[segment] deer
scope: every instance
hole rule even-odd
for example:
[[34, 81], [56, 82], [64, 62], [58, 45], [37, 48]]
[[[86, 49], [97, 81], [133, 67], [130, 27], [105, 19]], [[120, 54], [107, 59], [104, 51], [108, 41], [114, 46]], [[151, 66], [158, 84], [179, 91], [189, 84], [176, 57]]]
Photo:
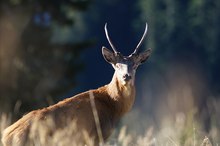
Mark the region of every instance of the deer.
[[[134, 103], [135, 99], [136, 92], [135, 85], [135, 77], [136, 71], [139, 65], [143, 64], [149, 57], [153, 49], [150, 48], [142, 52], [138, 52], [143, 41], [146, 36], [148, 27], [147, 22], [146, 24], [144, 32], [139, 42], [133, 52], [129, 56], [125, 56], [120, 53], [113, 44], [109, 36], [106, 23], [104, 28], [106, 37], [112, 49], [112, 51], [103, 46], [102, 49], [102, 54], [105, 60], [112, 65], [113, 69], [115, 70], [112, 79], [110, 83], [96, 89], [95, 89], [80, 93], [72, 97], [63, 100], [53, 105], [40, 109], [32, 111], [25, 115], [20, 119], [10, 126], [3, 131], [2, 142], [4, 146], [10, 146], [14, 143], [16, 143], [16, 146], [22, 146], [26, 144], [30, 130], [31, 126], [37, 121], [42, 121], [46, 119], [50, 116], [53, 117], [53, 120], [57, 128], [49, 134], [53, 134], [56, 129], [62, 128], [69, 124], [69, 122], [74, 120], [77, 126], [78, 132], [82, 131], [86, 131], [90, 137], [92, 137], [94, 141], [94, 145], [99, 145], [101, 140], [98, 135], [97, 123], [95, 120], [92, 108], [91, 101], [91, 95], [93, 96], [93, 100], [97, 114], [99, 125], [104, 143], [109, 138], [116, 125], [119, 121], [126, 113], [130, 111]], [[81, 140], [84, 141], [83, 135], [82, 133]]]

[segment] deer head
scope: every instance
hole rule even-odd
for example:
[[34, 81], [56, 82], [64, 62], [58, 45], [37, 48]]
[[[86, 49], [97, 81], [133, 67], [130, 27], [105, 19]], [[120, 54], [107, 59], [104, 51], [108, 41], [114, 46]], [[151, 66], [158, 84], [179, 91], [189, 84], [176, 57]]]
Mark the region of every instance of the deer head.
[[113, 52], [106, 48], [107, 47], [102, 47], [102, 53], [105, 60], [112, 65], [115, 70], [115, 73], [118, 80], [119, 80], [121, 84], [125, 86], [128, 85], [133, 85], [134, 83], [136, 70], [138, 67], [140, 65], [146, 61], [150, 55], [152, 51], [151, 49], [147, 49], [146, 51], [139, 53], [139, 49], [143, 41], [146, 36], [147, 32], [147, 28], [148, 26], [146, 22], [146, 25], [144, 33], [141, 39], [136, 47], [134, 51], [131, 55], [127, 56], [122, 55], [121, 53], [117, 51], [117, 50], [113, 44], [108, 34], [107, 28], [107, 24], [105, 24], [105, 33], [108, 41], [113, 50]]

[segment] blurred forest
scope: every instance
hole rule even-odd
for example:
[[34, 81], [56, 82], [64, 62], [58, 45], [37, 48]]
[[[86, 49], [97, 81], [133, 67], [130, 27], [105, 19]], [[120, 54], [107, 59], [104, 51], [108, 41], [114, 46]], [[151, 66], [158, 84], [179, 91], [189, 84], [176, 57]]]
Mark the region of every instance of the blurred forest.
[[[48, 105], [50, 103], [57, 100], [56, 98], [63, 95], [76, 86], [76, 76], [84, 68], [83, 61], [80, 61], [80, 53], [94, 43], [90, 40], [79, 39], [83, 37], [80, 24], [84, 22], [76, 14], [86, 10], [90, 2], [91, 1], [72, 1], [68, 0], [62, 1], [48, 1], [40, 0], [36, 1], [22, 0], [12, 0], [10, 1], [4, 0], [0, 2], [0, 49], [0, 100], [2, 111], [9, 111], [18, 110], [20, 114], [28, 111], [28, 110], [37, 108]], [[73, 31], [76, 36], [71, 37]]]
[[[158, 56], [163, 62], [172, 61], [181, 61], [189, 63], [187, 64], [195, 65], [200, 68], [205, 77], [207, 77], [209, 87], [214, 91], [213, 93], [218, 95], [220, 90], [220, 77], [219, 79], [220, 70], [219, 66], [220, 60], [219, 38], [220, 32], [219, 24], [220, 24], [220, 1], [201, 0], [175, 1], [170, 0], [168, 1], [159, 1], [143, 0], [140, 4], [143, 12], [141, 17], [148, 20], [151, 27], [150, 31], [151, 31], [149, 46], [157, 48], [156, 53]], [[160, 64], [162, 61], [158, 61]]]
[[[152, 58], [154, 62], [150, 68], [153, 82], [155, 85], [151, 84], [150, 86], [155, 90], [159, 90], [161, 93], [149, 91], [153, 93], [150, 101], [154, 103], [159, 101], [163, 103], [163, 105], [160, 104], [159, 108], [159, 112], [164, 111], [168, 111], [172, 114], [184, 111], [188, 113], [193, 111], [206, 131], [210, 131], [212, 123], [215, 123], [215, 126], [219, 127], [220, 114], [218, 110], [220, 94], [220, 66], [220, 44], [219, 40], [220, 36], [220, 2], [215, 0], [214, 1], [206, 0], [196, 0], [178, 1], [170, 0], [166, 1], [158, 0], [141, 0], [139, 4], [141, 8], [141, 13], [140, 17], [142, 21], [148, 20], [150, 28], [148, 38], [149, 40], [147, 46], [155, 48]], [[155, 104], [149, 106], [154, 110], [153, 115], [157, 115], [153, 107]], [[164, 106], [164, 100], [169, 100], [165, 103], [169, 105]], [[162, 99], [167, 96], [168, 99]]]
[[136, 119], [133, 113], [128, 116], [127, 125], [133, 126], [135, 121], [139, 119], [138, 114], [144, 120], [136, 129], [143, 130], [151, 125], [157, 125], [159, 129], [167, 119], [175, 121], [182, 120], [191, 116], [197, 120], [205, 132], [209, 132], [214, 127], [220, 128], [220, 111], [219, 107], [220, 103], [220, 27], [220, 1], [216, 0], [188, 0], [184, 1], [168, 0], [139, 0], [135, 1], [131, 0], [126, 1], [115, 0], [109, 1], [105, 0], [101, 1], [83, 0], [38, 0], [34, 1], [30, 0], [0, 0], [0, 100], [1, 112], [12, 112], [15, 119], [19, 117], [24, 113], [37, 108], [44, 107], [60, 100], [73, 90], [79, 86], [85, 86], [80, 89], [88, 89], [95, 88], [108, 82], [111, 78], [113, 70], [102, 58], [100, 49], [102, 45], [108, 46], [104, 33], [103, 27], [106, 21], [109, 25], [109, 31], [114, 43], [123, 54], [130, 53], [140, 38], [146, 21], [149, 25], [149, 29], [146, 41], [142, 49], [153, 48], [153, 53], [148, 63], [139, 69], [137, 76], [137, 97], [134, 110], [134, 114], [137, 111]]

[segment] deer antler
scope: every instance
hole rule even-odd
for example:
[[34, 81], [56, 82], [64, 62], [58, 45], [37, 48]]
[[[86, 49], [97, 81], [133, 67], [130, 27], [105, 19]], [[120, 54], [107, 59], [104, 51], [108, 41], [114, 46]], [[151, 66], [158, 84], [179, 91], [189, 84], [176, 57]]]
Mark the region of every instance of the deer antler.
[[105, 33], [108, 41], [113, 50], [115, 54], [118, 54], [118, 52], [114, 46], [108, 34], [107, 25], [107, 24], [106, 22], [104, 29], [105, 29]]
[[131, 54], [137, 54], [138, 51], [140, 47], [143, 42], [143, 41], [146, 36], [148, 28], [148, 24], [146, 22], [145, 30], [143, 35], [141, 39], [135, 49], [133, 53]]

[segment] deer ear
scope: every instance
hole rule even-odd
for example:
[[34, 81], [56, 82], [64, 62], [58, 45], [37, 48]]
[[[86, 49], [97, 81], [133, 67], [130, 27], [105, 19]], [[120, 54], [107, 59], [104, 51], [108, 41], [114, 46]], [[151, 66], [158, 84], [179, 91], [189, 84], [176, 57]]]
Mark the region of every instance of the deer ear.
[[151, 55], [152, 49], [151, 48], [139, 54], [138, 55], [137, 60], [136, 60], [138, 64], [141, 64], [145, 62], [149, 57]]
[[115, 54], [111, 51], [105, 47], [102, 47], [102, 52], [104, 59], [108, 62], [112, 64], [115, 64], [116, 60]]

